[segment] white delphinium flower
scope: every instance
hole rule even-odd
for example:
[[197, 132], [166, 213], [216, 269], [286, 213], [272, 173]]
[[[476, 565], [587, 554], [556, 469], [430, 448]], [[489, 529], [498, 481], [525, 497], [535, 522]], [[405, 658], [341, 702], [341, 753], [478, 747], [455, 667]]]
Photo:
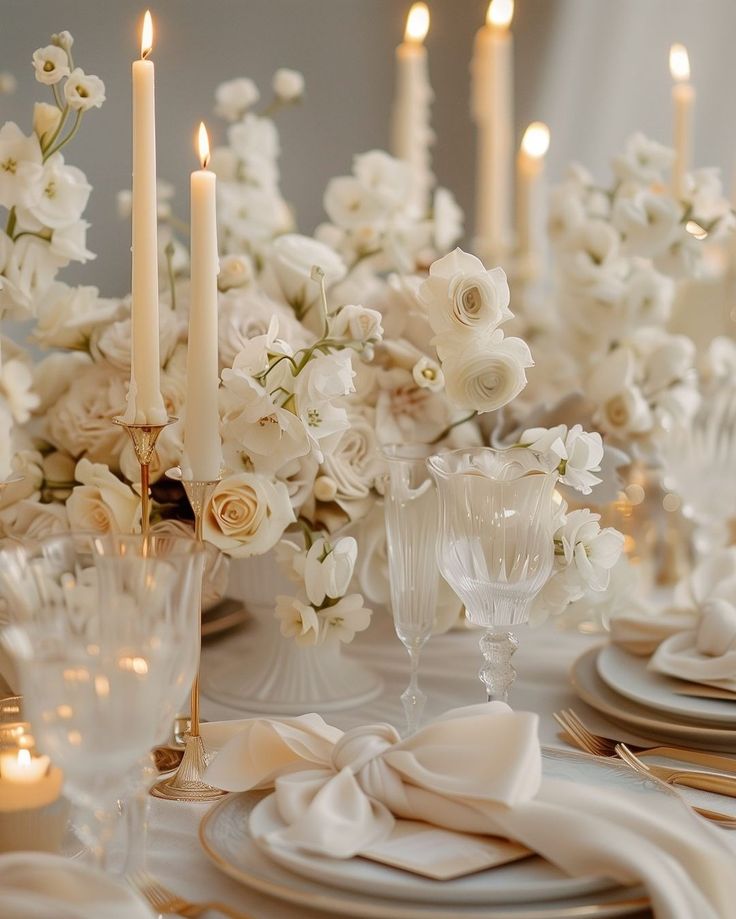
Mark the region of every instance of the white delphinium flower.
[[336, 604], [327, 607], [320, 611], [320, 618], [323, 624], [322, 628], [327, 630], [327, 635], [332, 635], [342, 643], [348, 643], [352, 641], [356, 633], [367, 629], [370, 624], [372, 614], [370, 609], [365, 608], [363, 597], [359, 594], [351, 594], [341, 598]]
[[322, 462], [324, 450], [334, 446], [338, 435], [349, 427], [347, 411], [336, 401], [354, 391], [352, 362], [349, 351], [344, 350], [334, 353], [315, 356], [297, 376], [295, 384], [295, 397], [297, 414], [304, 425], [316, 456]]
[[260, 95], [256, 85], [250, 78], [238, 78], [221, 83], [215, 91], [215, 114], [228, 121], [235, 122], [244, 116], [248, 109], [254, 105], [259, 99]]
[[350, 536], [339, 538], [333, 543], [321, 537], [316, 540], [309, 549], [306, 555], [303, 572], [305, 589], [310, 603], [318, 607], [324, 603], [325, 598], [338, 599], [346, 593], [352, 578], [358, 551], [357, 541]]
[[433, 392], [439, 392], [443, 390], [445, 385], [445, 381], [443, 372], [439, 363], [426, 356], [422, 356], [414, 365], [412, 369], [412, 376], [417, 386], [423, 389], [428, 389]]
[[5, 361], [0, 369], [0, 395], [5, 401], [16, 423], [23, 424], [29, 420], [31, 412], [39, 405], [39, 397], [32, 391], [33, 375], [31, 369], [24, 361], [15, 358]]
[[637, 132], [630, 137], [626, 143], [624, 153], [615, 157], [613, 161], [613, 172], [621, 181], [631, 181], [647, 185], [662, 183], [666, 172], [674, 161], [674, 151], [648, 138], [641, 133]]
[[[90, 225], [87, 221], [80, 220], [75, 223], [53, 230], [48, 248], [49, 256], [55, 259], [58, 267], [64, 267], [71, 261], [78, 261], [83, 263], [96, 258], [96, 254], [86, 248], [86, 235]], [[17, 242], [21, 242], [27, 237], [23, 237]]]
[[611, 570], [617, 562], [623, 549], [624, 535], [610, 527], [601, 530], [599, 523], [601, 516], [585, 508], [567, 513], [564, 525], [556, 534], [555, 539], [561, 545], [566, 563], [573, 567], [585, 586], [600, 591], [605, 590], [608, 586]]
[[68, 53], [62, 48], [53, 44], [36, 50], [33, 55], [32, 60], [36, 78], [41, 83], [48, 85], [54, 85], [70, 74]]
[[501, 268], [486, 270], [480, 259], [458, 249], [432, 263], [428, 278], [419, 289], [419, 297], [426, 307], [428, 319], [433, 330], [437, 335], [462, 329], [477, 332], [491, 332], [513, 316], [509, 308], [510, 293], [505, 273]]
[[228, 137], [229, 143], [234, 152], [247, 164], [251, 164], [257, 160], [272, 161], [276, 160], [280, 152], [280, 146], [278, 133], [273, 121], [248, 112], [243, 119], [230, 126], [228, 130]]
[[92, 189], [82, 171], [73, 166], [65, 165], [62, 154], [58, 153], [48, 159], [44, 165], [41, 179], [42, 193], [38, 202], [18, 211], [19, 220], [30, 229], [38, 230], [44, 227], [55, 229], [75, 223], [79, 220], [86, 206]]
[[590, 286], [601, 286], [618, 280], [623, 276], [626, 266], [621, 254], [621, 239], [619, 233], [610, 224], [599, 219], [589, 219], [576, 228], [564, 242], [560, 255], [560, 264], [564, 280], [576, 284]]
[[670, 318], [675, 295], [675, 285], [672, 279], [658, 272], [649, 261], [634, 259], [631, 272], [625, 282], [622, 304], [625, 314], [626, 332], [642, 326], [664, 326]]
[[302, 97], [304, 93], [305, 81], [302, 73], [298, 71], [286, 68], [279, 68], [274, 75], [272, 85], [274, 93], [279, 100], [283, 102], [293, 102]]
[[623, 249], [626, 254], [647, 257], [654, 257], [665, 251], [680, 232], [681, 206], [673, 199], [668, 196], [644, 191], [638, 191], [630, 196], [619, 195], [614, 203], [612, 217], [613, 226], [621, 233], [623, 240]]
[[584, 431], [581, 425], [576, 425], [569, 429], [563, 423], [549, 429], [543, 428], [533, 428], [525, 430], [519, 438], [519, 445], [528, 449], [537, 456], [541, 467], [549, 472], [557, 471], [560, 483], [589, 495], [593, 487], [603, 481], [593, 473], [600, 472], [604, 454], [604, 449], [601, 436], [597, 432], [589, 433]]
[[43, 172], [42, 165], [42, 154], [39, 141], [35, 134], [26, 137], [14, 122], [6, 122], [0, 129], [0, 204], [6, 208], [30, 206], [38, 202], [43, 190], [41, 180]]
[[105, 85], [99, 77], [87, 74], [80, 68], [75, 68], [71, 73], [64, 86], [64, 97], [69, 108], [78, 112], [85, 112], [94, 107], [100, 108], [105, 100]]
[[298, 645], [307, 646], [319, 644], [323, 637], [320, 620], [313, 607], [292, 596], [278, 595], [276, 599], [275, 617], [280, 621], [280, 633], [286, 638], [293, 638]]
[[721, 234], [724, 230], [733, 229], [735, 220], [730, 201], [723, 195], [723, 187], [720, 171], [716, 168], [701, 168], [686, 174], [682, 200], [689, 210], [691, 219], [710, 234]]

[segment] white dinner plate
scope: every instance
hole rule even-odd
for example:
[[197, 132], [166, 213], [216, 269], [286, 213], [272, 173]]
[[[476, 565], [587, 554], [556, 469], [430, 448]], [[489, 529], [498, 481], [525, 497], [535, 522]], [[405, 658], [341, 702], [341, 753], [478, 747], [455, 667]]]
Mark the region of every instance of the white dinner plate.
[[601, 645], [588, 650], [575, 661], [570, 672], [571, 681], [577, 694], [582, 700], [614, 722], [629, 728], [638, 734], [654, 740], [673, 742], [702, 749], [736, 753], [736, 729], [697, 725], [668, 719], [664, 713], [659, 714], [615, 692], [599, 676], [596, 664]]
[[[202, 820], [199, 839], [206, 853], [225, 873], [251, 887], [279, 898], [348, 916], [364, 916], [379, 919], [551, 919], [565, 919], [627, 915], [648, 905], [642, 889], [623, 888], [600, 878], [571, 879], [537, 856], [452, 881], [434, 881], [362, 859], [334, 860], [301, 854], [293, 864], [270, 850], [268, 854], [252, 837], [248, 816], [259, 807], [258, 827], [269, 825], [276, 818], [262, 792], [231, 795], [219, 802]], [[649, 794], [662, 794], [661, 787], [643, 781], [623, 764], [604, 762], [564, 751], [545, 751], [545, 771], [592, 781], [635, 783], [639, 792], [646, 785]]]
[[618, 694], [647, 707], [698, 723], [712, 722], [721, 727], [728, 726], [736, 727], [736, 704], [732, 701], [683, 696], [675, 693], [673, 688], [681, 686], [682, 681], [648, 670], [649, 658], [633, 655], [612, 644], [608, 644], [601, 649], [596, 662], [598, 673], [605, 683]]

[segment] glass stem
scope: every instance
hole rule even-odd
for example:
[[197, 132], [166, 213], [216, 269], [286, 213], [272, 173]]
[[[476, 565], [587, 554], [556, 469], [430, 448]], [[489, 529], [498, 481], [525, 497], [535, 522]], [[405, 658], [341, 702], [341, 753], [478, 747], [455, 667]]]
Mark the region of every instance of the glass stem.
[[511, 632], [486, 630], [481, 638], [479, 644], [484, 661], [479, 671], [479, 677], [485, 687], [488, 701], [498, 701], [507, 702], [509, 691], [517, 673], [511, 662], [512, 657], [518, 646], [518, 640]]
[[151, 756], [149, 755], [140, 760], [140, 767], [135, 790], [124, 804], [125, 829], [126, 833], [124, 871], [125, 875], [131, 876], [146, 871], [146, 847], [148, 831], [149, 809], [149, 797], [148, 788], [157, 774]]
[[419, 687], [418, 680], [418, 672], [421, 646], [417, 644], [406, 645], [410, 660], [410, 681], [401, 698], [406, 718], [406, 735], [410, 736], [417, 731], [426, 700], [426, 696]]

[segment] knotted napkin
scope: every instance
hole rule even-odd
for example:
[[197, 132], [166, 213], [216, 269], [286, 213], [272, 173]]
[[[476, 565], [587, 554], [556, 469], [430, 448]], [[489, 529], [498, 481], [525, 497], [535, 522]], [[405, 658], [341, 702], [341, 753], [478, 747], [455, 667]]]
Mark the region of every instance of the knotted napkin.
[[[522, 843], [573, 876], [605, 875], [625, 885], [646, 884], [657, 916], [668, 919], [726, 919], [736, 901], [736, 872], [732, 871], [735, 851], [717, 831], [694, 816], [676, 795], [655, 795], [602, 770], [592, 785], [590, 769], [555, 770], [555, 759], [550, 761], [551, 774], [543, 775], [536, 715], [513, 711], [505, 703], [491, 702], [453, 710], [404, 740], [387, 724], [366, 725], [343, 733], [313, 714], [285, 720], [255, 719], [238, 723], [207, 771], [205, 779], [213, 785], [230, 791], [275, 788], [277, 809], [286, 826], [263, 839], [268, 846], [291, 845], [326, 857], [349, 858], [389, 836], [396, 817], [420, 820], [458, 831], [500, 835]], [[205, 725], [203, 733], [208, 744], [228, 731], [225, 725]]]
[[661, 643], [648, 665], [651, 670], [695, 682], [716, 683], [724, 688], [736, 691], [736, 608], [728, 601], [721, 599], [713, 599], [704, 604], [701, 616], [696, 629], [675, 634]]

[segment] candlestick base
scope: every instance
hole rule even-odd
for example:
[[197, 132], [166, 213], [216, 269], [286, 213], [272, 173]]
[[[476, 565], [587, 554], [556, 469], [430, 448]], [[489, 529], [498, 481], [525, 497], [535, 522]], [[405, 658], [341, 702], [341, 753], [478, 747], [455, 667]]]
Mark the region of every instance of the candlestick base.
[[112, 419], [115, 424], [125, 428], [132, 442], [136, 458], [140, 466], [141, 478], [141, 530], [144, 537], [148, 534], [150, 523], [150, 497], [149, 493], [150, 475], [150, 463], [155, 451], [157, 441], [162, 431], [168, 426], [177, 422], [178, 418], [174, 416], [169, 416], [166, 422], [161, 424], [135, 423], [129, 423], [120, 416]]
[[202, 738], [198, 735], [187, 734], [184, 755], [176, 773], [169, 778], [158, 782], [149, 790], [152, 796], [163, 799], [181, 801], [204, 801], [213, 800], [228, 793], [208, 785], [202, 778], [207, 767], [207, 756]]

